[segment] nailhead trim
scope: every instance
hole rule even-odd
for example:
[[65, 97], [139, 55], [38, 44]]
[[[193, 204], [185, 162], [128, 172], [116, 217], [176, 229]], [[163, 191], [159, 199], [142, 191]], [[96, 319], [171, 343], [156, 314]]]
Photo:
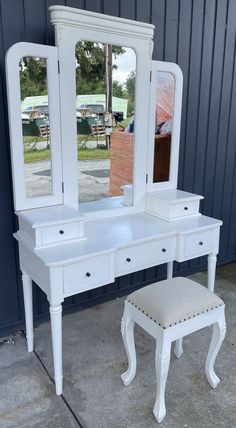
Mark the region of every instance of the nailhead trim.
[[[153, 322], [157, 323], [157, 320], [153, 320], [153, 318], [148, 314], [146, 314], [144, 310], [136, 305], [132, 302], [131, 303], [131, 299], [130, 301], [128, 297], [127, 297], [124, 299], [127, 300], [130, 304], [136, 308], [146, 316], [150, 319], [154, 321]], [[203, 314], [210, 311], [208, 310], [213, 310], [221, 306], [223, 306], [224, 305], [220, 303], [220, 304], [215, 306], [210, 309], [206, 309], [205, 311], [202, 311], [202, 315]], [[200, 313], [196, 313], [198, 314], [193, 314], [192, 317], [190, 316], [188, 317], [189, 321], [191, 318], [194, 318], [197, 316], [200, 316]], [[181, 322], [181, 320], [179, 321], [177, 322], [179, 323], [185, 322], [188, 319], [184, 318]], [[158, 325], [164, 329], [166, 329], [166, 327], [162, 325], [160, 324], [162, 323], [158, 323]], [[174, 324], [170, 324], [169, 327], [171, 327], [178, 324], [175, 321]]]

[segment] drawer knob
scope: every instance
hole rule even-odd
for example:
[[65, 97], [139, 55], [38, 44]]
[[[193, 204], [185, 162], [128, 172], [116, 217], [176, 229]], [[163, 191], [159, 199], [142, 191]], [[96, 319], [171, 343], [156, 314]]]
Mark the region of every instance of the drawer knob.
[[163, 247], [162, 252], [166, 252], [166, 249], [164, 248]]
[[202, 246], [203, 244], [202, 240], [201, 242], [200, 240], [199, 245]]
[[61, 235], [64, 234], [64, 230], [60, 230], [59, 232]]
[[91, 275], [90, 271], [89, 273], [88, 271], [86, 274], [87, 277], [90, 277]]
[[125, 260], [128, 262], [131, 262], [131, 259], [129, 257]]
[[184, 210], [186, 210], [187, 212], [188, 208], [187, 205], [186, 207], [185, 205]]

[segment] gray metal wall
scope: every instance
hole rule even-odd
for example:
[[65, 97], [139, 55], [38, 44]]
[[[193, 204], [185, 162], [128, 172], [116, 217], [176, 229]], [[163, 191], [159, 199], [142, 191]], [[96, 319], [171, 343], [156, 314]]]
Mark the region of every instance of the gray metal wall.
[[[235, 195], [236, 175], [235, 171], [236, 153], [236, 75], [235, 70], [236, 0], [230, 0], [49, 0], [0, 0], [0, 70], [1, 74], [0, 97], [0, 227], [1, 234], [0, 249], [0, 334], [21, 328], [23, 316], [22, 294], [17, 249], [12, 234], [16, 227], [16, 222], [13, 212], [6, 96], [4, 62], [5, 51], [13, 44], [19, 41], [26, 41], [54, 45], [53, 27], [50, 25], [48, 7], [53, 4], [60, 4], [152, 23], [156, 25], [154, 59], [177, 62], [183, 70], [184, 78], [184, 89], [179, 174], [179, 188], [204, 195], [205, 199], [202, 205], [204, 214], [223, 219], [224, 223], [221, 233], [219, 263], [225, 263], [236, 260], [236, 199]], [[161, 266], [120, 278], [115, 283], [67, 300], [65, 309], [84, 307], [93, 303], [117, 296], [165, 275], [165, 267]], [[45, 297], [35, 286], [34, 299], [36, 319], [41, 320], [49, 308]], [[175, 266], [177, 273], [189, 274], [205, 267], [206, 258], [202, 258]]]

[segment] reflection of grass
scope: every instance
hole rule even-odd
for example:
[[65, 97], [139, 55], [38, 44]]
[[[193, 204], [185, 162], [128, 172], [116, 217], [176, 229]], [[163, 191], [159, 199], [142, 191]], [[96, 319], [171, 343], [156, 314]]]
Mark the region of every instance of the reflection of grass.
[[[102, 159], [108, 159], [110, 158], [110, 154], [109, 150], [103, 149], [83, 149], [78, 151], [78, 156], [79, 160], [83, 160]], [[30, 163], [37, 162], [50, 159], [50, 150], [48, 149], [42, 149], [44, 150], [28, 151], [24, 153], [24, 157], [25, 163]]]

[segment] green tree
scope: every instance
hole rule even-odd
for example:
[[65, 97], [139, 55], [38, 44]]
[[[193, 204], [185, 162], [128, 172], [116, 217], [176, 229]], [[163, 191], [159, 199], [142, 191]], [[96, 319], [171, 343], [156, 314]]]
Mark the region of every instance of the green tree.
[[122, 84], [115, 80], [112, 82], [113, 96], [121, 98], [125, 98], [125, 94]]
[[43, 95], [47, 95], [47, 78], [46, 59], [34, 57], [24, 57], [20, 62], [19, 67], [20, 75], [21, 97], [22, 101], [26, 96]]
[[129, 114], [134, 110], [135, 92], [135, 79], [136, 75], [135, 71], [131, 71], [127, 77], [125, 85], [127, 94], [128, 102], [128, 114]]

